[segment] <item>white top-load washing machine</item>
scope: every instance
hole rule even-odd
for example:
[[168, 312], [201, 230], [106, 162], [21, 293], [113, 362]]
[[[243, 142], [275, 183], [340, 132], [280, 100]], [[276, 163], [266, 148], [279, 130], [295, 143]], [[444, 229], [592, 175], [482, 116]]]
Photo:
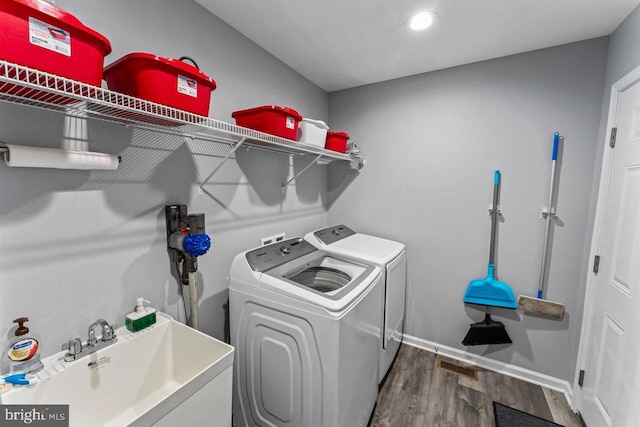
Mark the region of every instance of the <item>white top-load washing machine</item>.
[[337, 225], [308, 233], [304, 238], [316, 247], [333, 254], [374, 264], [380, 268], [383, 276], [383, 290], [380, 304], [381, 316], [379, 353], [380, 359], [378, 378], [379, 384], [383, 381], [399, 349], [402, 339], [405, 308], [406, 278], [406, 258], [405, 245], [401, 243], [361, 233], [355, 232], [344, 225]]
[[231, 344], [235, 347], [233, 412], [235, 426], [346, 427], [366, 427], [376, 401], [378, 389], [379, 326], [381, 321], [379, 303], [382, 293], [381, 271], [378, 267], [364, 262], [351, 260], [319, 250], [301, 238], [295, 238], [244, 252], [236, 256], [231, 266], [229, 280], [229, 305]]

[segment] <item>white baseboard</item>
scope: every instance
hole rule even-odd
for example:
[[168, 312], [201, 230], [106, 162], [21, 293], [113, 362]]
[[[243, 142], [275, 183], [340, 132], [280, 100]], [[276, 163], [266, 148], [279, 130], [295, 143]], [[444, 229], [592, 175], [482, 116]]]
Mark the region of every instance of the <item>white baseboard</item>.
[[451, 347], [442, 345], [419, 338], [404, 334], [403, 341], [406, 344], [448, 357], [453, 359], [496, 372], [564, 393], [568, 403], [572, 407], [573, 388], [568, 381], [563, 380], [544, 374], [503, 362], [499, 361]]

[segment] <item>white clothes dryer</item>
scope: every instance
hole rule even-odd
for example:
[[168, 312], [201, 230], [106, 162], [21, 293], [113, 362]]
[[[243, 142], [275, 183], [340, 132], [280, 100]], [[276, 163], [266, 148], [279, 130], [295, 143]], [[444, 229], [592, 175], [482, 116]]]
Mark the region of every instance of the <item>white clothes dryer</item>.
[[380, 314], [379, 303], [382, 293], [381, 270], [374, 265], [358, 261], [347, 260], [318, 249], [301, 238], [294, 238], [238, 254], [231, 265], [229, 281], [229, 307], [231, 343], [235, 348], [233, 411], [235, 427], [251, 426], [332, 427], [366, 427], [375, 405], [378, 389], [378, 353]]
[[373, 264], [380, 268], [383, 276], [383, 290], [380, 302], [381, 317], [379, 350], [380, 356], [378, 382], [381, 384], [389, 370], [402, 342], [405, 307], [406, 281], [406, 257], [405, 244], [361, 233], [355, 232], [344, 225], [336, 225], [309, 233], [304, 238], [316, 247], [332, 254]]

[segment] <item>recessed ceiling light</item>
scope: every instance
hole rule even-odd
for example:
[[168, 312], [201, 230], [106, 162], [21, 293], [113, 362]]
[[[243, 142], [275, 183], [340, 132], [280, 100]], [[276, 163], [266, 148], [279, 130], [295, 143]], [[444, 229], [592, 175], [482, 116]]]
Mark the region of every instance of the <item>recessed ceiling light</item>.
[[414, 30], [418, 31], [419, 30], [423, 30], [431, 26], [436, 15], [428, 12], [422, 12], [416, 14], [410, 18], [409, 23], [409, 27]]

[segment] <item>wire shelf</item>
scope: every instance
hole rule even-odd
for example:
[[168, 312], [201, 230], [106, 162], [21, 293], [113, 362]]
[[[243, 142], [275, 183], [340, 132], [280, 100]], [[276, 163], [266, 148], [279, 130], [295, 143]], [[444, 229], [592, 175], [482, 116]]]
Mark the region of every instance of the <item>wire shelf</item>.
[[74, 117], [88, 118], [121, 124], [158, 132], [230, 145], [234, 147], [238, 143], [263, 149], [312, 158], [316, 161], [328, 161], [341, 160], [356, 163], [358, 168], [364, 164], [364, 157], [340, 153], [287, 139], [202, 116], [90, 85], [19, 65], [0, 60], [0, 101], [59, 112]]

